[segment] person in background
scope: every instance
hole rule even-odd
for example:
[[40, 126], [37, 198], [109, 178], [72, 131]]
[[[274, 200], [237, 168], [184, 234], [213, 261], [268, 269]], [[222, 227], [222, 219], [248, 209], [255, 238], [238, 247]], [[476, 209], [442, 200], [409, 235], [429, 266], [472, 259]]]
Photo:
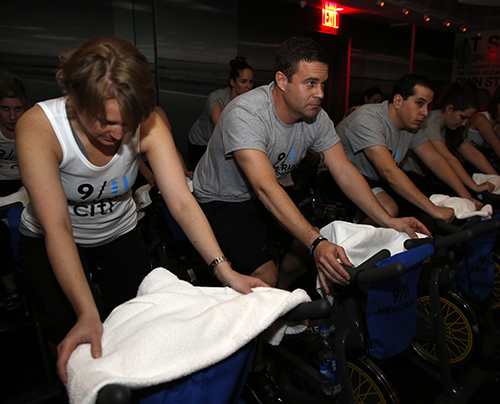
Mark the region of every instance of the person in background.
[[188, 149], [189, 161], [193, 168], [197, 165], [201, 157], [205, 152], [214, 129], [218, 122], [223, 109], [227, 106], [228, 103], [236, 97], [252, 89], [254, 80], [254, 73], [252, 67], [248, 64], [243, 56], [238, 56], [230, 61], [230, 73], [229, 86], [210, 93], [206, 102], [204, 111], [193, 125], [189, 133]]
[[[16, 126], [19, 119], [29, 108], [27, 94], [22, 82], [16, 78], [0, 78], [0, 197], [8, 196], [18, 191], [22, 186], [17, 160], [17, 156], [15, 144], [16, 134]], [[16, 261], [13, 254], [9, 229], [5, 222], [0, 221], [0, 254], [2, 258], [0, 265], [0, 276], [5, 292], [4, 307], [8, 313], [13, 311], [22, 302], [15, 279], [15, 271]]]
[[467, 135], [467, 139], [484, 154], [496, 171], [500, 173], [500, 88], [499, 86], [491, 98], [485, 111], [477, 112], [470, 120], [470, 126]]
[[376, 87], [377, 86], [373, 86], [366, 89], [359, 104], [348, 109], [345, 114], [344, 118], [349, 115], [362, 105], [369, 104], [375, 104], [383, 102], [383, 94], [380, 88]]
[[434, 219], [442, 219], [449, 223], [454, 217], [453, 209], [434, 205], [412, 182], [399, 166], [409, 150], [413, 149], [422, 162], [444, 182], [454, 190], [458, 196], [471, 200], [478, 209], [483, 204], [472, 198], [460, 179], [446, 161], [419, 130], [428, 115], [428, 108], [434, 97], [434, 92], [430, 83], [426, 76], [414, 74], [408, 74], [399, 79], [394, 86], [391, 98], [380, 104], [369, 104], [360, 107], [340, 123], [337, 129], [347, 157], [366, 178], [377, 198], [391, 216], [398, 217], [402, 207], [409, 208], [401, 214], [419, 215], [422, 211]]
[[[481, 173], [498, 175], [494, 169], [482, 153], [473, 146], [466, 138], [469, 120], [477, 112], [477, 101], [473, 89], [458, 83], [453, 83], [446, 87], [440, 96], [433, 104], [434, 110], [430, 112], [420, 129], [431, 142], [434, 147], [445, 159], [462, 181], [467, 188], [476, 193], [486, 191], [490, 192], [494, 190], [494, 184], [487, 182], [480, 185], [476, 184], [466, 170], [457, 156], [473, 165]], [[427, 196], [434, 194], [450, 194], [451, 190], [445, 191], [446, 187], [435, 175], [429, 173], [428, 169], [411, 149], [400, 166], [420, 190]]]
[[[149, 166], [145, 160], [146, 156], [142, 154], [139, 164], [139, 172], [143, 178], [138, 178], [134, 188], [136, 188], [147, 183], [153, 187], [157, 185], [154, 175]], [[171, 125], [168, 118], [166, 114], [162, 108], [156, 105], [155, 111], [161, 118], [164, 122], [168, 129], [171, 134], [172, 132]], [[177, 149], [178, 156], [181, 162], [184, 172], [185, 177], [192, 180], [194, 175], [193, 171], [188, 170], [181, 154]]]
[[[131, 191], [137, 175], [140, 153], [146, 154], [160, 191], [170, 211], [189, 239], [220, 281], [243, 293], [250, 293], [252, 287], [268, 285], [258, 279], [237, 274], [224, 256], [202, 211], [189, 190], [172, 136], [161, 117], [155, 111], [156, 90], [147, 59], [130, 42], [117, 38], [93, 38], [62, 57], [57, 79], [67, 96], [39, 103], [24, 114], [17, 124], [16, 143], [21, 177], [31, 200], [23, 212], [20, 229], [21, 235], [20, 263], [24, 274], [39, 296], [46, 313], [49, 337], [58, 344], [57, 368], [63, 383], [67, 382], [66, 364], [71, 354], [79, 344], [89, 343], [92, 356], [98, 359], [101, 355], [102, 321], [113, 308], [136, 296], [138, 286], [150, 270], [145, 244], [137, 227], [137, 214]], [[92, 283], [89, 275], [93, 264], [105, 269], [93, 272]]]

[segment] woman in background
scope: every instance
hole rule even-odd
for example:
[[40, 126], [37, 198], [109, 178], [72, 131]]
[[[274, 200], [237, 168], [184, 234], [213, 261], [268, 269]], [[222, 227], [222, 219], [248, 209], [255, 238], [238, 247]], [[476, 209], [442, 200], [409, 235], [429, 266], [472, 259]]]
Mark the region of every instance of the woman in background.
[[500, 169], [500, 86], [493, 95], [487, 107], [486, 111], [478, 112], [471, 118], [470, 127], [468, 131], [467, 137], [469, 141], [485, 155], [488, 160], [498, 172]]
[[208, 142], [218, 121], [223, 110], [229, 102], [237, 96], [249, 91], [253, 88], [254, 74], [252, 67], [246, 61], [243, 56], [238, 56], [230, 61], [230, 75], [229, 86], [223, 89], [217, 90], [209, 94], [204, 110], [202, 114], [193, 125], [189, 133], [188, 151], [189, 159], [193, 169], [196, 165], [206, 150]]

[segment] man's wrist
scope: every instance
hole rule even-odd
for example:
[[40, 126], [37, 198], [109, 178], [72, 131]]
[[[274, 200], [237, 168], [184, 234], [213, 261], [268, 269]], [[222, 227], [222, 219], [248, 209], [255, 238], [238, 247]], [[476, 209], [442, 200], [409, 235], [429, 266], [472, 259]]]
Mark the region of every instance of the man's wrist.
[[310, 247], [309, 251], [311, 255], [313, 255], [315, 250], [319, 243], [320, 243], [323, 241], [328, 241], [326, 237], [320, 236], [314, 240]]

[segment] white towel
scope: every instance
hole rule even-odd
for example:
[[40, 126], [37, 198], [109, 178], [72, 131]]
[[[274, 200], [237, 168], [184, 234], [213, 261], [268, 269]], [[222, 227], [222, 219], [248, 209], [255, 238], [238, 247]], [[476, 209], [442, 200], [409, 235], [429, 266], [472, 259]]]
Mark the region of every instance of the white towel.
[[458, 219], [466, 219], [475, 216], [480, 216], [483, 220], [490, 219], [493, 212], [492, 206], [488, 204], [483, 206], [483, 208], [479, 211], [477, 211], [473, 202], [467, 199], [458, 197], [452, 197], [440, 194], [434, 194], [429, 198], [436, 206], [454, 208], [455, 217]]
[[103, 354], [100, 359], [92, 359], [89, 344], [80, 345], [72, 354], [68, 363], [68, 393], [72, 404], [89, 404], [95, 402], [99, 389], [107, 384], [118, 383], [134, 388], [149, 386], [177, 379], [212, 365], [231, 355], [270, 326], [273, 322], [300, 303], [310, 300], [305, 291], [299, 289], [292, 292], [271, 288], [256, 288], [253, 293], [243, 295], [230, 288], [195, 287], [188, 283], [180, 280], [164, 268], [156, 268], [141, 283], [137, 297], [117, 307], [105, 321], [102, 340]]
[[26, 190], [24, 186], [22, 186], [18, 191], [14, 193], [4, 197], [0, 197], [0, 206], [4, 206], [13, 203], [17, 202], [21, 202], [23, 206], [27, 205], [29, 201], [29, 198]]
[[[356, 267], [383, 249], [389, 249], [391, 256], [406, 250], [404, 246], [404, 241], [410, 238], [407, 233], [398, 231], [394, 229], [382, 228], [364, 224], [356, 224], [340, 221], [334, 221], [321, 229], [320, 233], [330, 241], [343, 247], [350, 262]], [[332, 302], [332, 298], [324, 292], [319, 283], [319, 279], [317, 279], [316, 287], [321, 296]], [[419, 238], [424, 238], [428, 236], [416, 233]]]
[[[406, 250], [403, 245], [404, 241], [410, 238], [405, 232], [399, 232], [394, 229], [376, 227], [364, 224], [356, 224], [340, 221], [334, 221], [320, 230], [320, 233], [330, 241], [343, 247], [351, 263], [355, 266], [357, 266], [378, 252], [383, 249], [387, 249], [391, 252], [391, 256]], [[418, 234], [419, 237], [427, 237], [422, 234]]]
[[494, 184], [495, 186], [495, 190], [494, 188], [493, 194], [500, 194], [500, 177], [499, 175], [487, 174], [479, 173], [475, 173], [472, 175], [472, 179], [479, 185], [483, 183], [488, 181]]
[[145, 184], [137, 189], [134, 194], [134, 201], [136, 205], [137, 210], [139, 211], [150, 205], [152, 202], [149, 192], [151, 190], [152, 186], [148, 184]]

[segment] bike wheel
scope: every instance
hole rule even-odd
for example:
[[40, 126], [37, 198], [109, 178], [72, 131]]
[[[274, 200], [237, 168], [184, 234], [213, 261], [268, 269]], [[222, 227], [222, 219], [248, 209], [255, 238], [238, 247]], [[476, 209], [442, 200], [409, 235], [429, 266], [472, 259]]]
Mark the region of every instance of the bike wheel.
[[348, 363], [352, 391], [356, 403], [361, 404], [400, 404], [398, 395], [385, 375], [369, 358], [362, 357], [360, 358], [349, 358]]
[[[286, 348], [292, 352], [300, 352], [301, 362], [294, 362], [294, 366], [283, 366], [284, 362], [280, 356], [270, 351], [270, 357], [274, 357], [275, 362], [270, 370], [284, 395], [286, 400], [291, 403], [310, 404], [351, 403], [345, 400], [345, 386], [339, 395], [332, 398], [324, 395], [318, 382], [311, 378], [303, 375], [302, 371], [317, 372], [319, 365], [317, 358], [317, 345], [313, 344], [299, 345], [293, 344]], [[349, 377], [353, 399], [356, 404], [400, 404], [398, 396], [385, 374], [367, 357], [347, 354]]]
[[498, 314], [500, 311], [500, 264], [498, 263], [496, 258], [495, 257], [494, 264], [495, 271], [494, 274], [494, 288], [490, 296], [491, 308], [492, 309], [494, 314]]
[[[462, 365], [468, 361], [472, 356], [477, 342], [478, 323], [471, 308], [455, 293], [448, 291], [446, 295], [440, 297], [442, 307], [443, 321], [446, 332], [446, 340], [449, 358], [451, 366], [457, 366]], [[414, 341], [412, 345], [414, 349], [420, 357], [433, 364], [439, 365], [439, 360], [436, 342], [426, 342]], [[423, 315], [432, 316], [432, 309], [429, 295], [423, 295], [418, 300], [418, 309]]]

